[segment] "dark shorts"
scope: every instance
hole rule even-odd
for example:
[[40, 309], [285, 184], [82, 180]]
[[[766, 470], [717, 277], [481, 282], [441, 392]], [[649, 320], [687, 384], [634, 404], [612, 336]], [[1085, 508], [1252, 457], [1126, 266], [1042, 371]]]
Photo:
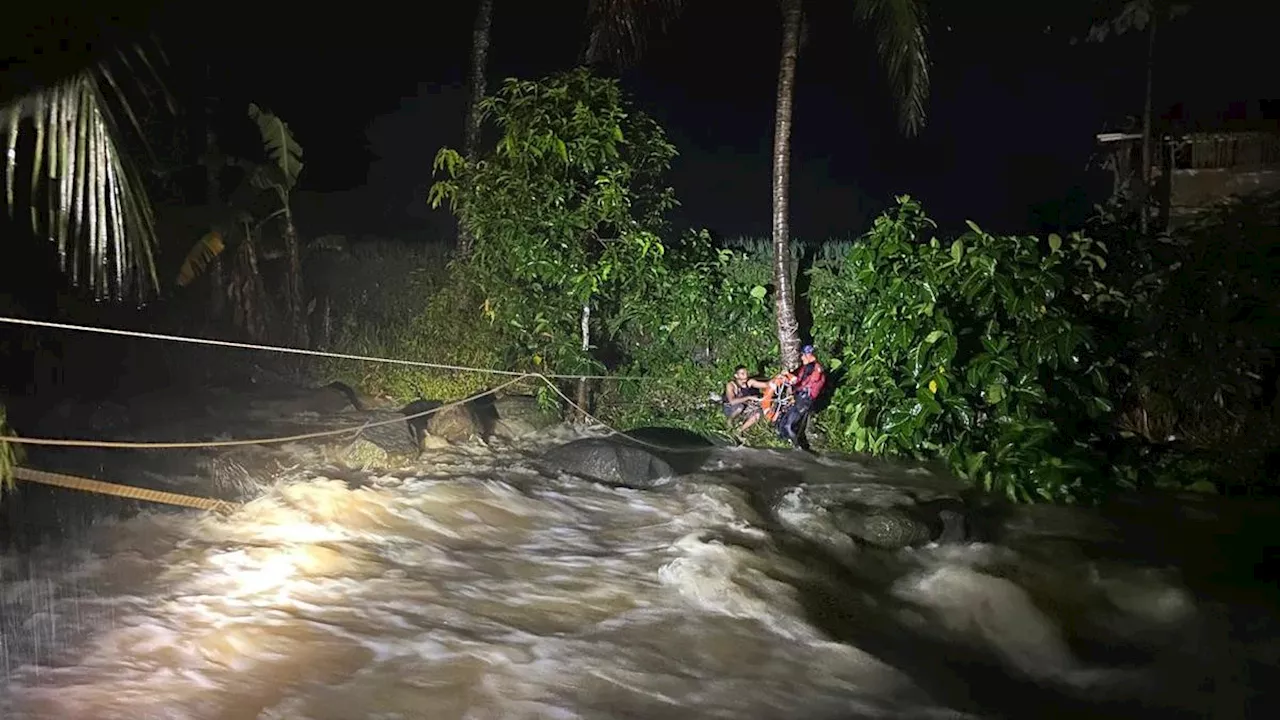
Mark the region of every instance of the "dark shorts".
[[728, 403], [723, 403], [723, 412], [726, 418], [732, 418], [740, 416], [749, 417], [760, 412], [761, 407], [758, 399], [753, 399], [747, 402], [736, 405], [731, 405]]

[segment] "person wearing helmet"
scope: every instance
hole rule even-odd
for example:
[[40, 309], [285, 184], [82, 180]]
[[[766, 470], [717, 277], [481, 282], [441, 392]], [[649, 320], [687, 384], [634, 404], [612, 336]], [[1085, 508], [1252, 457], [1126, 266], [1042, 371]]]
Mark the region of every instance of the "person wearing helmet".
[[787, 374], [787, 378], [792, 389], [794, 398], [793, 402], [779, 423], [778, 430], [781, 436], [791, 442], [793, 446], [800, 447], [799, 435], [803, 427], [803, 422], [811, 411], [814, 401], [818, 398], [825, 386], [826, 379], [824, 368], [817, 360], [814, 345], [805, 345], [801, 350], [801, 366], [793, 372]]

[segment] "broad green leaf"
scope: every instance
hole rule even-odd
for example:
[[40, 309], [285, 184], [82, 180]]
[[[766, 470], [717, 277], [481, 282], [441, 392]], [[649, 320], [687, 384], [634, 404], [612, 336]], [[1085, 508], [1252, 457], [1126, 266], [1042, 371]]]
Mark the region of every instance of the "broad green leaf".
[[1003, 386], [997, 383], [994, 383], [987, 386], [984, 394], [987, 402], [993, 405], [999, 404], [1005, 397]]

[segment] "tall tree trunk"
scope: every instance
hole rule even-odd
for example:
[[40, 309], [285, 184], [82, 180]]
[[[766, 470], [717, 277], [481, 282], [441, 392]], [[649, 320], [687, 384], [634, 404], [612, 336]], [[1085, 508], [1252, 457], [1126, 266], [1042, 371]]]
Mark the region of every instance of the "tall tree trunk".
[[288, 322], [291, 326], [287, 335], [290, 341], [302, 348], [309, 348], [309, 333], [308, 320], [304, 303], [304, 294], [299, 240], [288, 203], [287, 197], [285, 197], [284, 226], [284, 238], [288, 260], [287, 287]]
[[[221, 222], [223, 217], [220, 180], [224, 161], [219, 149], [214, 123], [216, 100], [212, 92], [209, 64], [206, 65], [205, 132], [206, 143], [204, 157], [204, 164], [206, 172], [206, 204], [215, 223]], [[209, 273], [211, 289], [210, 302], [210, 316], [215, 323], [221, 322], [225, 310], [226, 282], [224, 277], [222, 256], [214, 256], [210, 264]], [[228, 232], [223, 234], [230, 237]]]
[[1153, 147], [1152, 128], [1153, 83], [1157, 23], [1157, 13], [1153, 10], [1149, 19], [1143, 116], [1142, 123], [1142, 159], [1140, 196], [1140, 214], [1139, 218], [1140, 232], [1144, 237], [1149, 233], [1150, 199], [1152, 180]]
[[265, 342], [271, 340], [267, 336], [267, 328], [269, 321], [266, 302], [267, 295], [264, 281], [259, 268], [256, 248], [257, 242], [257, 230], [243, 223], [243, 239], [237, 259], [236, 268], [233, 272], [233, 284], [236, 301], [233, 306], [237, 323], [253, 342]]
[[[491, 21], [493, 0], [479, 0], [473, 31], [470, 68], [467, 81], [467, 93], [468, 103], [464, 131], [464, 153], [467, 161], [474, 161], [478, 157], [481, 132], [480, 104], [486, 93], [486, 79], [487, 57], [490, 40]], [[474, 241], [472, 234], [464, 222], [460, 222], [458, 246], [459, 254], [464, 257], [470, 254]]]
[[783, 0], [783, 37], [776, 98], [775, 133], [773, 148], [772, 183], [772, 231], [776, 326], [784, 371], [798, 367], [800, 342], [794, 303], [791, 268], [789, 208], [790, 143], [794, 97], [794, 86], [802, 23], [802, 0]]

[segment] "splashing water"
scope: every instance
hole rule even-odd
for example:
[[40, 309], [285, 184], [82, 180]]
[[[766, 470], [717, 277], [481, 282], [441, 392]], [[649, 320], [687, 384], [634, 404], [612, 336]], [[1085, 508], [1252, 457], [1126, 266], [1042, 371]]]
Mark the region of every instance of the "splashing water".
[[[649, 490], [622, 489], [536, 470], [529, 446], [439, 450], [411, 473], [343, 479], [307, 474], [280, 482], [231, 516], [155, 513], [103, 524], [78, 545], [5, 558], [0, 568], [0, 668], [8, 679], [0, 707], [1, 718], [351, 720], [355, 718], [772, 718], [1074, 716], [1075, 711], [1133, 716], [1131, 703], [1162, 701], [1165, 714], [1244, 716], [1238, 664], [1222, 663], [1229, 635], [1174, 577], [1129, 565], [1088, 561], [1059, 542], [1043, 547], [966, 543], [880, 551], [853, 544], [814, 498], [852, 490], [876, 474], [857, 463], [742, 450], [718, 450], [703, 470]], [[763, 469], [798, 466], [803, 484], [761, 491]], [[1101, 662], [1091, 650], [1102, 643], [1129, 648], [1130, 660]], [[1275, 648], [1259, 635], [1257, 648]]]

